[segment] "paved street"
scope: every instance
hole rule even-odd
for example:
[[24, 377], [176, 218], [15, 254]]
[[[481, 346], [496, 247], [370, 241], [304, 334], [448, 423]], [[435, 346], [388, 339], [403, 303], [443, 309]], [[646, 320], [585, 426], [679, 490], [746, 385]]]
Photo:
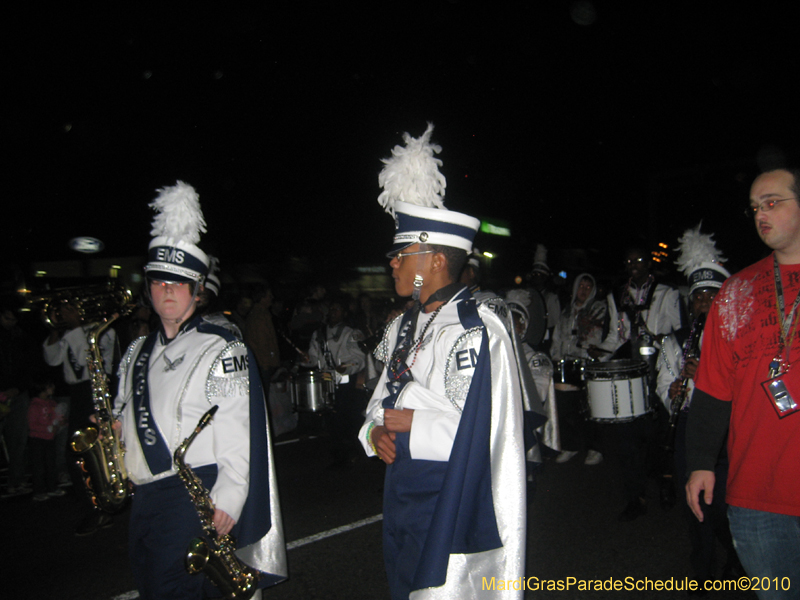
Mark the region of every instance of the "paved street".
[[[377, 460], [360, 459], [348, 470], [327, 469], [330, 459], [324, 438], [299, 438], [293, 433], [281, 437], [275, 450], [289, 559], [290, 580], [266, 591], [265, 599], [388, 599], [381, 552], [381, 504], [383, 465]], [[527, 576], [545, 580], [588, 579], [681, 580], [688, 575], [688, 546], [684, 523], [677, 508], [665, 513], [658, 507], [655, 485], [651, 485], [649, 514], [627, 524], [615, 520], [622, 507], [619, 480], [615, 466], [606, 461], [594, 467], [583, 466], [582, 455], [563, 465], [547, 461], [528, 517]], [[115, 517], [113, 526], [86, 537], [74, 537], [74, 529], [79, 517], [78, 504], [70, 495], [40, 503], [31, 502], [31, 495], [2, 499], [4, 587], [24, 590], [15, 597], [93, 600], [131, 599], [137, 597], [127, 561], [127, 514]], [[684, 592], [651, 592], [631, 591], [580, 592], [573, 588], [569, 591], [528, 591], [525, 598], [683, 598]], [[755, 598], [751, 592], [710, 595], [729, 598]]]

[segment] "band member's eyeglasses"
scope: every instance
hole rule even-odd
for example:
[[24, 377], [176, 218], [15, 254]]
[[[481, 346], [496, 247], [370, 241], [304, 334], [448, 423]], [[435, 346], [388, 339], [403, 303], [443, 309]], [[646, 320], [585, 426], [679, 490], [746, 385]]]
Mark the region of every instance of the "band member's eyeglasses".
[[397, 261], [402, 261], [402, 258], [406, 256], [419, 255], [426, 254], [435, 253], [435, 250], [423, 250], [425, 251], [409, 252], [407, 253], [399, 252], [391, 257], [399, 260]]
[[778, 203], [790, 200], [796, 200], [795, 196], [787, 198], [773, 199], [760, 202], [756, 205], [752, 205], [745, 209], [744, 213], [746, 217], [752, 217], [756, 215], [758, 211], [767, 212], [771, 211]]

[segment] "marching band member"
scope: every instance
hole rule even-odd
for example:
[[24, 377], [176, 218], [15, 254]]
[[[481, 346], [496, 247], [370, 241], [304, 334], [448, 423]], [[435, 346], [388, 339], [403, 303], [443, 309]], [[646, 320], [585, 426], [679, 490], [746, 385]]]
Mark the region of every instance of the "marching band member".
[[[551, 348], [551, 355], [554, 362], [574, 360], [584, 360], [589, 358], [588, 347], [601, 343], [607, 322], [608, 306], [606, 300], [596, 300], [596, 283], [594, 277], [588, 273], [581, 273], [574, 280], [572, 297], [570, 303], [560, 315], [554, 330]], [[588, 465], [595, 465], [604, 460], [597, 445], [594, 424], [586, 420], [587, 393], [582, 381], [555, 381], [555, 394], [560, 418], [559, 422], [561, 434], [562, 451], [556, 459], [558, 463], [566, 462], [584, 450], [588, 450], [584, 463]]]
[[213, 588], [203, 576], [187, 574], [184, 561], [189, 542], [204, 533], [197, 512], [172, 460], [175, 449], [192, 433], [201, 417], [214, 405], [220, 405], [215, 417], [189, 447], [185, 459], [209, 491], [215, 508], [213, 519], [218, 535], [231, 533], [237, 541], [237, 557], [260, 572], [259, 588], [276, 583], [287, 576], [285, 550], [268, 425], [260, 380], [251, 351], [227, 329], [204, 321], [197, 311], [197, 301], [208, 267], [208, 258], [196, 245], [205, 226], [195, 189], [180, 182], [161, 191], [151, 206], [159, 212], [155, 219], [145, 272], [150, 301], [161, 322], [158, 330], [131, 343], [120, 367], [120, 387], [115, 406], [122, 423], [122, 434], [127, 448], [126, 465], [136, 489], [132, 502], [129, 547], [132, 570], [142, 599], [198, 599]]
[[310, 365], [332, 374], [336, 382], [334, 397], [334, 410], [332, 414], [326, 414], [330, 432], [331, 450], [333, 461], [331, 467], [337, 468], [350, 466], [360, 451], [356, 438], [363, 416], [367, 398], [363, 390], [357, 388], [357, 374], [364, 370], [367, 358], [358, 343], [364, 338], [362, 332], [345, 324], [346, 304], [343, 299], [334, 298], [330, 303], [324, 324], [313, 333], [308, 351]]
[[[701, 233], [699, 224], [695, 229], [688, 229], [679, 240], [677, 266], [687, 277], [689, 285], [690, 311], [692, 325], [662, 338], [659, 356], [657, 392], [670, 416], [671, 430], [669, 435], [674, 437], [674, 449], [676, 488], [682, 490], [686, 483], [686, 461], [685, 432], [695, 374], [699, 362], [705, 319], [719, 289], [730, 274], [722, 265], [725, 260], [717, 249], [711, 235]], [[690, 560], [694, 578], [703, 586], [703, 582], [714, 579], [716, 571], [715, 559], [717, 538], [727, 553], [725, 575], [743, 574], [731, 538], [725, 500], [725, 489], [728, 467], [727, 452], [723, 446], [715, 465], [716, 485], [713, 503], [706, 507], [707, 520], [701, 523], [695, 519], [684, 499], [681, 503], [688, 523], [691, 548]]]
[[[535, 429], [542, 444], [556, 451], [560, 450], [559, 419], [556, 404], [552, 361], [545, 352], [534, 348], [525, 340], [530, 320], [529, 310], [531, 291], [524, 289], [513, 289], [506, 294], [505, 301], [509, 314], [510, 325], [516, 338], [518, 361], [523, 381], [527, 375], [521, 371], [526, 368], [535, 389], [535, 395], [528, 392], [529, 400], [523, 402], [529, 419], [537, 412], [544, 413], [539, 417], [534, 417], [537, 421], [546, 418], [544, 423]], [[528, 475], [528, 482], [532, 481], [532, 474], [537, 471], [541, 463], [540, 448], [536, 447], [537, 454], [532, 454], [528, 447], [530, 443], [526, 440]], [[541, 402], [539, 407], [533, 405], [535, 401]], [[527, 433], [529, 425], [526, 421], [525, 433]], [[525, 395], [525, 384], [523, 383], [523, 395]], [[529, 495], [532, 490], [529, 484]]]
[[[86, 324], [78, 307], [71, 303], [65, 303], [53, 311], [59, 313], [49, 315], [51, 324], [59, 319], [67, 329], [54, 328], [44, 342], [43, 351], [45, 362], [51, 366], [62, 365], [64, 381], [69, 385], [69, 395], [68, 430], [70, 434], [90, 424], [90, 416], [94, 414], [94, 405], [91, 381], [91, 373], [87, 364], [87, 356], [89, 351], [88, 334], [92, 324]], [[75, 536], [91, 535], [101, 528], [110, 527], [112, 523], [112, 515], [96, 509], [93, 504], [81, 500], [83, 515], [76, 526]], [[113, 373], [116, 333], [114, 329], [107, 329], [100, 337], [98, 342], [106, 375]], [[67, 460], [68, 470], [75, 491], [86, 489], [81, 470], [74, 460]], [[67, 452], [72, 453], [68, 442]]]
[[523, 577], [525, 545], [525, 466], [520, 383], [512, 343], [504, 322], [492, 311], [476, 304], [465, 285], [457, 282], [479, 224], [477, 219], [445, 209], [442, 200], [446, 183], [434, 154], [442, 149], [430, 143], [432, 124], [418, 140], [405, 133], [406, 147], [395, 146], [378, 180], [385, 189], [378, 200], [395, 219], [396, 228], [390, 263], [397, 293], [418, 301], [390, 325], [375, 354], [386, 365], [371, 399], [359, 438], [368, 455], [378, 455], [387, 465], [384, 493], [383, 541], [385, 562], [392, 599], [427, 598], [522, 597], [523, 591], [481, 591], [482, 579], [509, 580]]
[[[604, 361], [617, 352], [616, 357], [646, 362], [648, 367], [648, 404], [651, 412], [627, 422], [613, 422], [603, 428], [604, 446], [621, 466], [626, 505], [619, 517], [619, 521], [631, 521], [647, 513], [646, 486], [649, 471], [661, 472], [659, 497], [662, 508], [669, 510], [677, 501], [668, 458], [657, 441], [666, 431], [667, 414], [655, 395], [658, 339], [684, 326], [684, 311], [679, 291], [673, 287], [657, 282], [651, 272], [651, 262], [646, 252], [638, 248], [631, 248], [626, 252], [624, 264], [629, 280], [622, 288], [617, 302], [610, 301], [609, 310], [612, 316], [609, 332], [602, 343], [589, 349], [590, 356]], [[629, 350], [623, 354], [623, 347]]]

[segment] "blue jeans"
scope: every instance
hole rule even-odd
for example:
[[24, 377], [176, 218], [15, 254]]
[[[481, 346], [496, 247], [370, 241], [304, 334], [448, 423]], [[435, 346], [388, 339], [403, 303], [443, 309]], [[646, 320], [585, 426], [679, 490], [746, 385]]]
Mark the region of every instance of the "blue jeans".
[[[760, 600], [775, 599], [800, 599], [800, 517], [729, 506], [728, 513], [734, 544], [743, 567], [755, 584], [755, 578], [759, 578], [757, 594]], [[784, 589], [788, 583], [786, 577], [791, 584], [790, 590]]]

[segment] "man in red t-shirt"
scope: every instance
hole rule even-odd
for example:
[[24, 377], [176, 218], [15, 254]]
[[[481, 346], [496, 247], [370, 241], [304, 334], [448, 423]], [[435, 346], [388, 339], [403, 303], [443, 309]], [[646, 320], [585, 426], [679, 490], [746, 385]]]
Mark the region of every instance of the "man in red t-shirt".
[[[800, 274], [800, 170], [779, 169], [760, 174], [751, 187], [750, 206], [760, 238], [775, 252], [728, 279], [718, 294], [708, 318], [687, 428], [687, 469], [691, 474], [686, 487], [687, 501], [698, 519], [703, 520], [701, 498], [710, 505], [715, 485], [714, 463], [728, 427], [729, 471], [727, 489], [731, 530], [741, 561], [750, 577], [770, 578], [770, 585], [758, 592], [760, 598], [785, 597], [787, 589], [796, 595], [800, 589], [800, 413], [800, 375], [800, 340], [797, 335]], [[772, 379], [772, 386], [762, 384]]]

